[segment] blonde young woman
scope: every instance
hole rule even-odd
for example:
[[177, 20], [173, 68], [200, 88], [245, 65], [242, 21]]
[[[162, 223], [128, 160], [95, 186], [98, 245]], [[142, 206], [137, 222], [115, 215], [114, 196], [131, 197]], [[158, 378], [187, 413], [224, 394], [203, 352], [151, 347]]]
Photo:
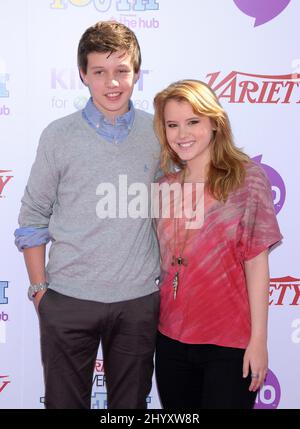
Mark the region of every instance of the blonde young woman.
[[[157, 220], [157, 231], [161, 254], [160, 296], [161, 300], [159, 328], [156, 353], [156, 370], [157, 384], [163, 408], [253, 409], [257, 391], [263, 384], [268, 369], [267, 336], [268, 296], [269, 280], [268, 257], [269, 248], [280, 240], [281, 236], [274, 211], [270, 185], [262, 169], [251, 161], [249, 157], [234, 145], [229, 121], [215, 94], [205, 83], [194, 80], [184, 80], [172, 84], [155, 96], [155, 130], [162, 146], [161, 166], [165, 174], [159, 183], [180, 184], [182, 188], [182, 204], [185, 205], [185, 186], [201, 184], [204, 194], [204, 217], [202, 226], [194, 229], [188, 228], [187, 218], [161, 217]], [[197, 196], [192, 199], [197, 205]]]

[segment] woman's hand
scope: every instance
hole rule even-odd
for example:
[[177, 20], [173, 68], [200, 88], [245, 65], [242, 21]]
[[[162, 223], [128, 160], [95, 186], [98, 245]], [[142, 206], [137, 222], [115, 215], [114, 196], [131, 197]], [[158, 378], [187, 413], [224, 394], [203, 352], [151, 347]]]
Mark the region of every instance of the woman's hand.
[[254, 392], [261, 388], [264, 382], [268, 369], [268, 354], [266, 342], [265, 340], [255, 339], [251, 339], [246, 350], [244, 355], [243, 366], [243, 377], [246, 378], [250, 372], [252, 380], [250, 385], [249, 390]]

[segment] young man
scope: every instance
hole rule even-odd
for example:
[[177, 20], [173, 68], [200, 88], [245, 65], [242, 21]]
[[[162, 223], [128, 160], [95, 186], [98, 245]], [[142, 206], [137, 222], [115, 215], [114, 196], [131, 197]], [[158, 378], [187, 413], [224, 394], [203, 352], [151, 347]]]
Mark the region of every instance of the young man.
[[[101, 339], [107, 386], [108, 408], [146, 408], [146, 398], [150, 391], [153, 369], [153, 360], [159, 303], [159, 296], [155, 280], [159, 274], [159, 259], [157, 243], [151, 227], [151, 218], [129, 217], [126, 198], [118, 187], [120, 178], [126, 181], [128, 187], [134, 183], [141, 183], [149, 187], [158, 167], [159, 146], [152, 129], [152, 116], [134, 108], [130, 98], [139, 76], [141, 61], [139, 44], [133, 32], [124, 25], [114, 22], [100, 22], [84, 31], [78, 49], [78, 65], [81, 78], [90, 91], [91, 97], [84, 109], [51, 123], [42, 133], [36, 157], [24, 195], [19, 220], [20, 227], [15, 233], [17, 246], [23, 251], [31, 285], [29, 291], [38, 312], [40, 320], [42, 360], [44, 367], [46, 408], [90, 408], [94, 364]], [[47, 267], [45, 269], [45, 245], [52, 240]], [[115, 198], [104, 192], [102, 186], [106, 182], [115, 192]]]

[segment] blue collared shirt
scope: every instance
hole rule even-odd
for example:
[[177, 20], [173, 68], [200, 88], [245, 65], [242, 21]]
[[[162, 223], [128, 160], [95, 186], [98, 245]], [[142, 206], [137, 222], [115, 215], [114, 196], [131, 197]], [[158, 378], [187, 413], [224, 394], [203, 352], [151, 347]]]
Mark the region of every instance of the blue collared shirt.
[[[120, 144], [126, 139], [133, 125], [135, 114], [134, 106], [131, 100], [129, 101], [128, 110], [125, 114], [117, 117], [114, 124], [104, 116], [102, 112], [97, 109], [92, 100], [92, 98], [90, 98], [82, 112], [83, 117], [88, 123], [102, 138], [111, 143]], [[51, 239], [49, 235], [48, 228], [23, 227], [15, 230], [15, 244], [21, 252], [25, 248], [35, 247], [43, 244], [47, 244]]]
[[98, 110], [93, 102], [92, 98], [90, 98], [82, 112], [83, 117], [94, 130], [102, 137], [107, 141], [118, 144], [122, 143], [127, 137], [132, 127], [134, 121], [135, 113], [133, 104], [131, 100], [129, 102], [128, 111], [123, 115], [117, 116], [114, 124], [108, 119], [104, 116], [102, 112]]

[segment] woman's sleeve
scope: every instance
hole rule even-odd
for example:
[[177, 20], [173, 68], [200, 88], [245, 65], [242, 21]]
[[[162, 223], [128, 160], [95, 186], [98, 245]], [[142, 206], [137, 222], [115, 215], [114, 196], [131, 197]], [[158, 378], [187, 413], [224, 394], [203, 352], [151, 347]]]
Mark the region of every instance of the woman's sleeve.
[[254, 175], [249, 182], [249, 192], [243, 219], [242, 224], [243, 230], [241, 244], [242, 251], [244, 260], [250, 260], [265, 250], [271, 247], [282, 239], [274, 208], [271, 186], [269, 181], [266, 175], [262, 169], [258, 166], [257, 174]]

